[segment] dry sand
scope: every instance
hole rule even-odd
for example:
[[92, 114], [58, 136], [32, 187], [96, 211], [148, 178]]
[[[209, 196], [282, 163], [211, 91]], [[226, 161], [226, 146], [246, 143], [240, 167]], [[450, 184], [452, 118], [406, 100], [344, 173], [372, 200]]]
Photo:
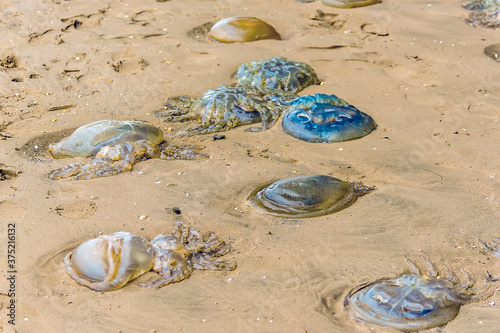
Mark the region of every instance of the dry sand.
[[[499, 42], [499, 31], [473, 28], [463, 21], [467, 14], [458, 0], [432, 1], [385, 1], [379, 5], [347, 10], [291, 0], [188, 0], [156, 1], [5, 0], [0, 6], [0, 60], [12, 56], [13, 63], [4, 60], [0, 75], [0, 161], [19, 176], [0, 182], [0, 275], [2, 324], [4, 332], [189, 332], [391, 332], [387, 328], [356, 322], [343, 307], [343, 299], [352, 287], [384, 277], [396, 277], [407, 268], [403, 255], [422, 263], [420, 256], [428, 257], [441, 268], [447, 264], [454, 270], [466, 269], [482, 285], [487, 270], [500, 274], [500, 260], [478, 248], [478, 239], [490, 240], [500, 235], [500, 139], [500, 65], [483, 54], [484, 47]], [[170, 138], [170, 134], [195, 125], [162, 123], [154, 115], [171, 95], [199, 96], [210, 88], [234, 83], [234, 73], [241, 63], [276, 56], [307, 62], [316, 70], [323, 84], [307, 88], [301, 94], [334, 93], [373, 116], [379, 126], [372, 134], [352, 142], [313, 145], [284, 134], [280, 122], [264, 133], [250, 133], [239, 127], [226, 133], [226, 140], [213, 141], [210, 135], [184, 139]], [[238, 262], [235, 272], [195, 271], [189, 279], [157, 290], [144, 290], [132, 283], [117, 291], [98, 294], [78, 285], [65, 274], [61, 259], [72, 247], [103, 232], [128, 231], [148, 238], [171, 231], [177, 218], [204, 232], [212, 231], [233, 245], [227, 257]], [[143, 119], [166, 130], [172, 128], [166, 139], [175, 144], [203, 144], [210, 158], [193, 161], [150, 160], [136, 165], [130, 173], [86, 181], [48, 179], [49, 171], [82, 159], [54, 160], [47, 154], [47, 146], [78, 126], [101, 119]], [[325, 174], [378, 187], [344, 211], [322, 217], [292, 220], [262, 215], [246, 205], [246, 195], [253, 187], [271, 180], [306, 174]], [[226, 45], [187, 35], [189, 29], [235, 15], [256, 16], [275, 26], [284, 39]], [[497, 291], [490, 299], [463, 306], [456, 319], [435, 332], [499, 332], [500, 322], [500, 296]], [[16, 225], [16, 326], [8, 325], [6, 315], [8, 302], [7, 223]], [[175, 205], [183, 211], [179, 217], [170, 212]], [[154, 273], [147, 273], [137, 281], [151, 280]]]

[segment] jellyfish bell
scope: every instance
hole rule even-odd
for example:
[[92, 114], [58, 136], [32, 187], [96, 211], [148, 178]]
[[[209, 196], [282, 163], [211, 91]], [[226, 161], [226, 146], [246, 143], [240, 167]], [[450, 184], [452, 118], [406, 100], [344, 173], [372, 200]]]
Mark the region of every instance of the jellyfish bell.
[[153, 258], [154, 252], [147, 240], [142, 237], [126, 232], [117, 232], [109, 235], [102, 235], [96, 238], [84, 242], [64, 258], [66, 272], [79, 284], [96, 291], [107, 291], [119, 289], [132, 280], [143, 274], [151, 269], [153, 265]]
[[324, 215], [339, 211], [353, 204], [357, 197], [370, 192], [373, 188], [368, 187], [360, 183], [352, 183], [343, 181], [331, 176], [325, 175], [307, 175], [288, 178], [261, 185], [253, 189], [248, 196], [248, 204], [258, 210], [271, 215], [288, 218], [293, 218], [312, 217]]
[[146, 140], [154, 144], [159, 144], [165, 139], [162, 130], [143, 121], [101, 120], [84, 125], [78, 128], [68, 137], [56, 143], [49, 146], [49, 150], [55, 158], [62, 158], [72, 156], [83, 156], [85, 157], [96, 154], [102, 147], [142, 140]]
[[280, 34], [269, 24], [257, 18], [251, 17], [236, 16], [223, 19], [214, 24], [209, 31], [209, 36], [213, 39], [222, 42], [230, 43], [241, 42], [248, 42], [267, 39], [273, 39], [280, 40], [281, 38]]
[[304, 141], [318, 143], [342, 142], [357, 139], [367, 135], [377, 126], [372, 117], [360, 111], [352, 106], [340, 106], [320, 103], [316, 103], [308, 109], [300, 109], [286, 113], [283, 119], [283, 129], [287, 134]]

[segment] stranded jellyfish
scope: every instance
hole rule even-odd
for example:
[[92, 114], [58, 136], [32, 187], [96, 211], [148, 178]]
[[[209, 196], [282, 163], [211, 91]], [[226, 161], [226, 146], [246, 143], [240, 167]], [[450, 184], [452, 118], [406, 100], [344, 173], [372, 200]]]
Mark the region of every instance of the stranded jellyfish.
[[223, 19], [214, 24], [210, 30], [209, 35], [211, 38], [221, 42], [231, 43], [238, 42], [248, 42], [266, 39], [275, 39], [280, 40], [281, 38], [278, 32], [269, 24], [259, 19], [252, 17], [244, 17], [236, 16]]
[[289, 178], [267, 183], [257, 187], [250, 192], [248, 196], [248, 204], [257, 209], [271, 215], [288, 218], [295, 218], [312, 217], [330, 214], [341, 210], [353, 204], [357, 197], [371, 192], [374, 188], [366, 186], [361, 183], [343, 181], [328, 175], [308, 175]]
[[174, 104], [166, 104], [165, 111], [156, 112], [157, 117], [162, 117], [162, 121], [177, 122], [192, 120], [200, 120], [201, 124], [197, 127], [178, 133], [177, 136], [188, 136], [225, 131], [238, 126], [262, 122], [261, 128], [252, 128], [251, 131], [266, 130], [274, 124], [286, 107], [286, 103], [297, 98], [295, 94], [273, 89], [258, 89], [250, 87], [236, 87], [220, 86], [220, 87], [206, 91], [201, 98], [196, 98], [185, 96], [169, 98]]
[[466, 281], [462, 283], [450, 272], [448, 278], [440, 277], [432, 264], [427, 261], [429, 268], [429, 275], [421, 275], [419, 270], [412, 262], [407, 259], [410, 265], [412, 274], [407, 274], [395, 279], [381, 279], [374, 282], [361, 285], [351, 290], [345, 300], [345, 306], [349, 306], [355, 318], [366, 322], [395, 328], [409, 332], [419, 331], [441, 326], [454, 319], [462, 305], [491, 296], [482, 288], [476, 290], [472, 289], [474, 282], [468, 275]]
[[287, 110], [283, 119], [283, 129], [287, 134], [304, 141], [318, 143], [325, 143], [346, 141], [360, 138], [368, 134], [377, 127], [372, 117], [360, 111], [356, 108], [334, 95], [317, 94], [312, 96], [309, 95], [300, 97], [293, 101]]
[[230, 245], [212, 234], [205, 240], [199, 230], [190, 228], [181, 222], [176, 222], [174, 232], [168, 235], [157, 235], [150, 243], [155, 253], [153, 269], [162, 277], [153, 282], [139, 284], [140, 286], [150, 288], [159, 288], [166, 285], [184, 280], [190, 276], [193, 270], [234, 270], [237, 265], [233, 262], [218, 258], [230, 252]]
[[55, 158], [62, 158], [70, 156], [82, 156], [86, 157], [97, 153], [103, 146], [111, 146], [122, 143], [142, 140], [146, 140], [154, 144], [158, 144], [164, 140], [163, 132], [158, 128], [142, 121], [101, 120], [79, 127], [68, 137], [56, 143], [49, 146], [49, 150]]
[[289, 92], [296, 93], [311, 85], [319, 84], [320, 82], [313, 68], [306, 63], [290, 61], [283, 57], [276, 57], [271, 59], [254, 61], [240, 65], [236, 75], [239, 86], [249, 86], [260, 89], [264, 88], [277, 89]]
[[481, 11], [487, 9], [496, 7], [500, 7], [500, 0], [473, 0], [475, 1], [470, 1], [463, 4], [462, 7], [465, 9], [475, 11]]
[[475, 27], [477, 26], [485, 28], [500, 28], [500, 0], [477, 0], [464, 3], [463, 8], [471, 11], [467, 20], [471, 25]]
[[201, 147], [191, 147], [163, 146], [158, 145], [164, 140], [163, 132], [158, 128], [141, 121], [126, 121], [104, 120], [82, 126], [75, 130], [72, 135], [49, 147], [53, 156], [58, 158], [70, 156], [90, 156], [86, 162], [71, 164], [51, 173], [50, 178], [54, 180], [73, 176], [77, 179], [89, 179], [113, 175], [124, 172], [130, 171], [135, 164], [141, 161], [152, 158], [171, 159], [194, 159]]
[[97, 238], [84, 242], [64, 258], [66, 272], [79, 284], [96, 291], [109, 291], [118, 289], [122, 287], [130, 281], [150, 270], [153, 265], [153, 250], [149, 245], [145, 238], [126, 232], [118, 232], [108, 235], [102, 235]]
[[63, 260], [67, 274], [79, 284], [96, 291], [109, 291], [119, 289], [129, 282], [152, 269], [162, 277], [154, 282], [138, 283], [139, 286], [149, 288], [158, 288], [172, 283], [181, 281], [189, 277], [193, 270], [234, 270], [237, 265], [233, 262], [219, 258], [230, 251], [230, 245], [212, 234], [204, 238], [199, 230], [190, 228], [181, 222], [176, 222], [174, 232], [168, 235], [160, 235], [156, 237], [148, 244], [147, 240], [142, 237], [126, 232], [117, 232], [110, 235], [103, 235], [85, 242], [67, 255]]
[[340, 8], [348, 8], [361, 7], [376, 4], [381, 2], [381, 0], [322, 0], [322, 3], [329, 6]]

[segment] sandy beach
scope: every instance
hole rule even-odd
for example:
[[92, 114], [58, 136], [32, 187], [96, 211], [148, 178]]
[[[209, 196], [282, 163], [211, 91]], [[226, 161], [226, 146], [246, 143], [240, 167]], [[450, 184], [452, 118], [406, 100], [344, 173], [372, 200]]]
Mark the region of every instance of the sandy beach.
[[[461, 269], [475, 278], [477, 288], [485, 283], [487, 271], [500, 275], [500, 259], [482, 249], [478, 240], [490, 241], [500, 236], [500, 64], [482, 53], [485, 47], [500, 42], [499, 30], [475, 28], [466, 23], [467, 12], [458, 0], [428, 1], [383, 0], [380, 4], [355, 9], [337, 9], [318, 2], [305, 3], [294, 0], [173, 0], [169, 1], [107, 0], [6, 0], [0, 6], [0, 196], [0, 332], [399, 332], [393, 329], [355, 321], [344, 305], [345, 296], [356, 286], [385, 277], [396, 278], [408, 269], [404, 255], [425, 268], [424, 256], [444, 272], [447, 265], [462, 279]], [[244, 126], [224, 132], [226, 139], [214, 141], [211, 134], [183, 138], [173, 137], [178, 131], [197, 126], [196, 122], [164, 123], [154, 113], [163, 109], [168, 97], [183, 95], [199, 97], [208, 89], [235, 83], [235, 74], [240, 63], [280, 56], [312, 65], [322, 83], [305, 88], [299, 95], [335, 94], [373, 117], [379, 127], [366, 137], [348, 142], [324, 144], [303, 142], [284, 133], [280, 120], [269, 130], [256, 133], [246, 132]], [[172, 232], [176, 220], [207, 233], [213, 232], [233, 247], [225, 257], [238, 263], [235, 271], [194, 271], [189, 279], [154, 290], [137, 287], [136, 282], [151, 281], [156, 273], [150, 271], [117, 291], [97, 293], [79, 285], [65, 273], [62, 257], [89, 238], [124, 230], [148, 238]], [[163, 129], [167, 143], [179, 145], [203, 145], [207, 157], [194, 160], [149, 160], [136, 164], [131, 172], [91, 180], [49, 179], [50, 172], [83, 158], [53, 159], [47, 148], [82, 125], [102, 119], [143, 120]], [[286, 219], [263, 214], [246, 205], [247, 193], [260, 184], [284, 178], [311, 174], [324, 174], [377, 187], [375, 191], [358, 199], [352, 206], [331, 215], [301, 219]], [[233, 16], [253, 16], [270, 23], [283, 39], [229, 44], [208, 40], [200, 26]], [[498, 283], [489, 283], [492, 297], [462, 306], [455, 320], [431, 332], [499, 332], [500, 323], [500, 296]], [[15, 325], [9, 324], [11, 275], [7, 255], [10, 228], [15, 230]], [[181, 215], [174, 214], [172, 207], [179, 207]]]

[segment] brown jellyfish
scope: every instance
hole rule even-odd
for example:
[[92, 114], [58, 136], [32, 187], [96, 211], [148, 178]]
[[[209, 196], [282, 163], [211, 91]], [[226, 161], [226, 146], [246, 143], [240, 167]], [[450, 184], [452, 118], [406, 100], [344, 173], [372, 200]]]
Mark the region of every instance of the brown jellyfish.
[[281, 38], [280, 34], [269, 24], [259, 19], [252, 17], [235, 16], [223, 19], [214, 24], [210, 30], [209, 35], [212, 39], [222, 42], [230, 43], [239, 42], [248, 42], [266, 39], [275, 39], [280, 40]]

